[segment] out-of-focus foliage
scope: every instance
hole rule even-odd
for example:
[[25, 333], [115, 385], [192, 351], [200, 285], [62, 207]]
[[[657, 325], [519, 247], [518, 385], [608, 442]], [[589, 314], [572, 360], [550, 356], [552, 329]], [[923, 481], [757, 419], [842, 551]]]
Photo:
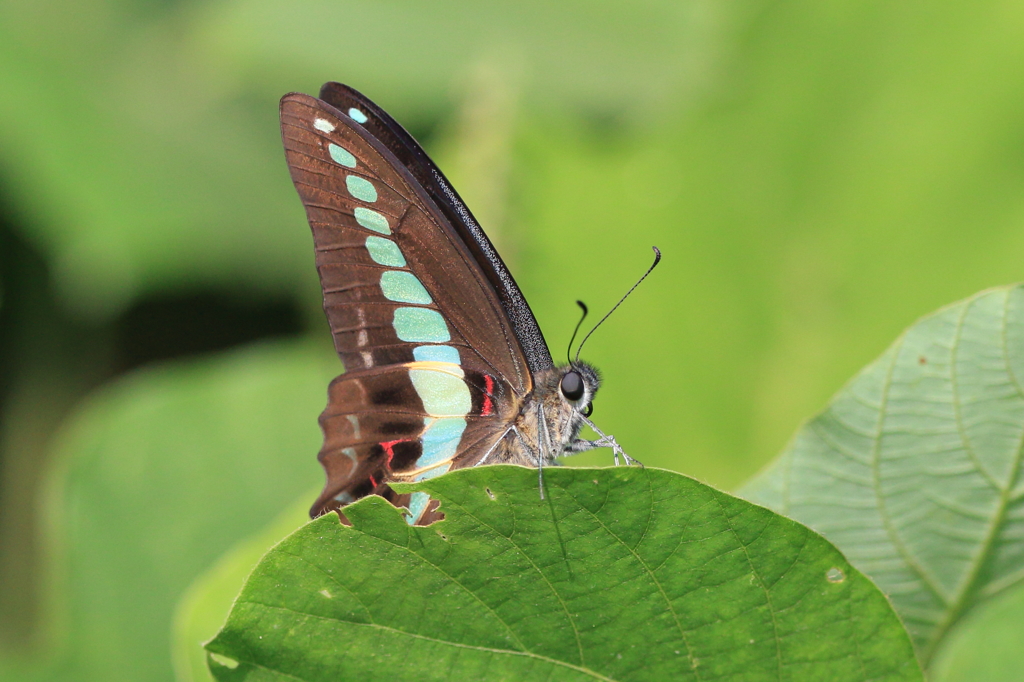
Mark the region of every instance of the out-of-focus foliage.
[[316, 416], [322, 408], [323, 390], [336, 365], [325, 347], [290, 344], [245, 350], [220, 358], [141, 373], [111, 387], [90, 401], [75, 418], [59, 449], [57, 486], [47, 497], [51, 531], [63, 542], [55, 550], [63, 568], [57, 579], [55, 594], [62, 613], [66, 649], [54, 672], [62, 680], [139, 680], [168, 678], [171, 618], [176, 601], [195, 576], [243, 538], [261, 528], [319, 478], [315, 458], [302, 456], [320, 447]]
[[956, 629], [951, 633], [945, 646], [940, 652], [934, 664], [931, 678], [936, 682], [974, 682], [978, 680], [989, 682], [1015, 682], [1020, 679], [1020, 672], [1024, 667], [1024, 649], [1020, 646], [1021, 633], [1024, 628], [1024, 584], [1017, 587], [998, 597], [981, 605]]
[[319, 490], [312, 490], [288, 508], [266, 527], [251, 537], [246, 537], [221, 556], [214, 565], [197, 578], [179, 600], [174, 618], [173, 635], [173, 657], [175, 676], [178, 682], [204, 682], [213, 680], [207, 664], [207, 656], [203, 644], [212, 639], [223, 625], [234, 601], [252, 570], [269, 548], [309, 521], [310, 499], [314, 499]]
[[[473, 3], [232, 1], [215, 3], [18, 0], [0, 5], [0, 217], [46, 256], [56, 294], [68, 313], [103, 331], [121, 312], [145, 297], [199, 290], [288, 297], [318, 315], [309, 233], [283, 164], [275, 104], [286, 90], [314, 92], [324, 80], [349, 81], [420, 135], [497, 238], [559, 357], [575, 321], [577, 297], [602, 314], [647, 266], [652, 243], [666, 254], [662, 266], [589, 342], [584, 355], [606, 371], [594, 417], [639, 459], [729, 486], [740, 483], [782, 447], [795, 428], [914, 318], [984, 288], [1024, 278], [1024, 146], [1024, 9], [993, 1], [961, 6], [811, 2]], [[63, 627], [72, 655], [98, 660], [129, 645], [136, 667], [119, 671], [134, 680], [170, 679], [169, 614], [174, 597], [224, 550], [271, 519], [284, 501], [318, 481], [316, 424], [331, 363], [327, 350], [322, 371], [291, 390], [291, 408], [261, 412], [265, 439], [253, 469], [279, 473], [251, 518], [241, 520], [253, 502], [222, 468], [169, 480], [153, 506], [187, 499], [201, 478], [238, 526], [197, 502], [185, 517], [160, 517], [160, 532], [177, 537], [210, 524], [158, 571], [118, 578], [153, 561], [150, 506], [66, 506], [46, 541], [70, 548], [55, 570], [67, 587], [51, 612], [61, 622], [118, 623], [83, 635]], [[224, 425], [196, 419], [121, 421], [120, 442], [158, 443], [168, 435], [220, 452]], [[65, 475], [123, 455], [112, 443], [99, 453], [79, 438], [65, 438], [51, 484], [74, 490]], [[90, 407], [76, 417], [74, 433], [103, 433], [110, 414]], [[103, 376], [102, 353], [70, 354], [42, 366], [95, 363], [83, 375]], [[284, 361], [257, 354], [243, 363], [254, 377], [273, 375]], [[197, 387], [220, 376], [212, 359], [187, 370]], [[13, 466], [0, 451], [0, 479], [47, 461], [43, 454]], [[109, 558], [79, 529], [108, 525]], [[185, 394], [168, 381], [147, 389], [157, 402]], [[157, 465], [145, 449], [131, 461], [144, 472]], [[606, 463], [606, 452], [578, 458], [580, 463]], [[152, 603], [130, 597], [145, 584]], [[146, 374], [126, 385], [145, 387], [154, 375]], [[14, 291], [5, 283], [0, 317]]]

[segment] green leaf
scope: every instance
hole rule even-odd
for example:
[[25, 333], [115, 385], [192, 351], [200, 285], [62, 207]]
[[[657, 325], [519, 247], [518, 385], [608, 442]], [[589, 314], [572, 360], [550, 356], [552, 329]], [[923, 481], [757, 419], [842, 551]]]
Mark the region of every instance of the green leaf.
[[344, 527], [333, 513], [308, 524], [268, 553], [243, 590], [223, 631], [207, 646], [218, 680], [347, 680], [384, 678], [430, 680], [665, 680], [669, 679], [792, 680], [921, 680], [909, 638], [883, 595], [820, 536], [792, 521], [680, 475], [661, 470], [633, 468], [545, 470], [545, 500], [539, 500], [536, 470], [502, 465], [467, 469], [401, 489], [425, 491], [440, 501], [447, 518], [428, 527], [409, 527], [400, 512], [378, 497], [368, 497], [345, 509], [354, 526]]
[[938, 653], [929, 672], [929, 679], [935, 682], [975, 682], [980, 679], [989, 682], [1019, 682], [1024, 665], [1024, 649], [1021, 645], [1021, 634], [1024, 629], [1024, 585], [1018, 585], [998, 596], [981, 604], [955, 627]]
[[1024, 438], [1024, 288], [1016, 286], [990, 290], [943, 309], [917, 322], [834, 398], [828, 408], [802, 428], [778, 460], [745, 488], [744, 495], [811, 526], [831, 540], [889, 596], [912, 634], [923, 661], [929, 661], [948, 630], [974, 605], [1024, 579], [1024, 484], [1020, 476]]

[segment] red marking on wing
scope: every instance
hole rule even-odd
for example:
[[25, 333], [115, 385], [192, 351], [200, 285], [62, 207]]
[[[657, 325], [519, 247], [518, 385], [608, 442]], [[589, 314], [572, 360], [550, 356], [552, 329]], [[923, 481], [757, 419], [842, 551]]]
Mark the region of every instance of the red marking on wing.
[[489, 416], [493, 410], [492, 393], [494, 386], [494, 379], [489, 375], [484, 374], [484, 377], [486, 385], [486, 389], [484, 397], [484, 403], [481, 412], [481, 416]]
[[373, 487], [376, 488], [378, 484], [377, 483], [375, 479], [372, 475], [371, 476], [370, 474], [369, 479]]
[[391, 462], [394, 456], [394, 446], [399, 443], [404, 442], [402, 439], [397, 440], [382, 442], [380, 444], [387, 456], [385, 467], [390, 469]]

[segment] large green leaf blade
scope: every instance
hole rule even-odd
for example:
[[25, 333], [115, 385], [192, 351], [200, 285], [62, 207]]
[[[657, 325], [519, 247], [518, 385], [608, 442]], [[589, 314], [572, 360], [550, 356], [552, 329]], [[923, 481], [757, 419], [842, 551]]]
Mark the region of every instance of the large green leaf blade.
[[398, 510], [372, 496], [345, 509], [354, 526], [344, 527], [333, 514], [312, 522], [271, 551], [253, 573], [220, 634], [208, 646], [217, 679], [337, 680], [344, 679], [500, 680], [505, 679], [597, 680], [727, 679], [732, 680], [921, 680], [908, 636], [883, 595], [820, 536], [790, 520], [682, 476], [662, 470], [633, 468], [545, 470], [546, 499], [539, 500], [536, 471], [505, 466], [467, 469], [415, 485], [440, 501], [447, 518], [427, 528], [409, 527]]
[[1016, 285], [987, 291], [941, 310], [919, 321], [836, 396], [828, 408], [802, 428], [780, 459], [747, 486], [745, 495], [811, 526], [837, 544], [855, 564], [888, 593], [913, 636], [924, 660], [928, 661], [951, 626], [976, 602], [1024, 579], [1024, 490], [1020, 478], [1024, 423], [1024, 289]]

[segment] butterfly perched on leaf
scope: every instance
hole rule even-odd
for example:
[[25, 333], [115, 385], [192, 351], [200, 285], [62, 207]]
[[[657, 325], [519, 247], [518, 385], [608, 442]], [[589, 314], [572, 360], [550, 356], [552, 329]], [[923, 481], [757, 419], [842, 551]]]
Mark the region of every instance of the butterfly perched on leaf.
[[[578, 359], [556, 368], [536, 320], [512, 276], [470, 212], [417, 142], [391, 117], [353, 88], [328, 82], [317, 98], [295, 93], [284, 96], [279, 109], [288, 166], [312, 229], [325, 310], [345, 372], [330, 383], [328, 405], [320, 418], [325, 441], [318, 458], [326, 470], [327, 484], [310, 512], [314, 516], [338, 509], [364, 496], [375, 493], [408, 510], [409, 523], [427, 524], [440, 517], [436, 503], [422, 493], [401, 496], [390, 489], [389, 482], [423, 480], [457, 468], [500, 463], [538, 467], [553, 464], [557, 457], [606, 446], [625, 456], [613, 437], [602, 434], [587, 417], [600, 382], [596, 369]], [[595, 442], [578, 438], [584, 423], [601, 436]]]

